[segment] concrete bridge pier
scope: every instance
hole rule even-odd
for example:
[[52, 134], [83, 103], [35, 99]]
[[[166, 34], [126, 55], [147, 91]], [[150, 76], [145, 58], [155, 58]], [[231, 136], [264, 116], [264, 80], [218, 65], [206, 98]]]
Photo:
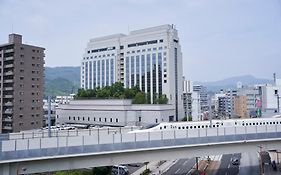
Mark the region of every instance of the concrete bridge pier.
[[11, 163], [3, 163], [5, 164], [0, 164], [0, 174], [3, 175], [18, 175], [18, 171], [19, 171], [17, 166], [15, 164]]

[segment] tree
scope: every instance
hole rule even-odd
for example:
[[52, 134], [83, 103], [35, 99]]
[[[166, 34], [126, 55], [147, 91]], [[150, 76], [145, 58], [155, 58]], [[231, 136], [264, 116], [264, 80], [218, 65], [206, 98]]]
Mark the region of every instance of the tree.
[[137, 104], [145, 104], [146, 102], [146, 97], [145, 93], [141, 92], [138, 92], [135, 96], [132, 102], [132, 103]]

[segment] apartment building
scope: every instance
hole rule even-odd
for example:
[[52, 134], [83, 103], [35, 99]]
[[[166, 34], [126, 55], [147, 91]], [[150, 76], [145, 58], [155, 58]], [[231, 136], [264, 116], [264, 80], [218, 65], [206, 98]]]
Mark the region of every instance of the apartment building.
[[182, 95], [182, 56], [180, 42], [177, 31], [173, 25], [160, 25], [162, 26], [153, 27], [139, 30], [131, 31], [128, 35], [120, 34], [111, 35], [92, 39], [88, 43], [83, 56], [81, 67], [81, 87], [87, 89], [108, 86], [116, 82], [122, 82], [125, 88], [130, 88], [134, 86], [139, 86], [140, 90], [150, 95], [151, 101], [153, 104], [153, 96], [164, 94], [169, 98], [169, 104], [173, 104], [175, 111], [175, 120], [184, 117]]
[[243, 95], [239, 96], [235, 96], [234, 101], [234, 113], [237, 117], [242, 118], [248, 118], [249, 116], [248, 112], [247, 111], [247, 96], [242, 96]]
[[44, 65], [44, 48], [25, 44], [22, 43], [22, 36], [17, 34], [9, 34], [9, 43], [0, 45], [0, 91], [0, 120], [2, 123], [0, 126], [0, 130], [2, 133], [17, 132], [23, 130], [33, 129], [42, 127], [43, 119], [43, 89], [44, 81], [43, 77]]

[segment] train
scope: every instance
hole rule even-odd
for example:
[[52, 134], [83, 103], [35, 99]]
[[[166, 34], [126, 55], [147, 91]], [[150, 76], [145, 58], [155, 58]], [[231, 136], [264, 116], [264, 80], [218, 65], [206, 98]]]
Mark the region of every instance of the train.
[[257, 126], [276, 125], [280, 125], [281, 127], [281, 119], [280, 115], [269, 118], [258, 118], [242, 119], [238, 119], [218, 120], [205, 121], [185, 122], [165, 122], [159, 123], [149, 127], [143, 128], [139, 130], [130, 131], [129, 133], [134, 133], [149, 132], [158, 131], [179, 130], [192, 130], [196, 129], [213, 128], [234, 127], [238, 127], [238, 126], [242, 127], [251, 126]]

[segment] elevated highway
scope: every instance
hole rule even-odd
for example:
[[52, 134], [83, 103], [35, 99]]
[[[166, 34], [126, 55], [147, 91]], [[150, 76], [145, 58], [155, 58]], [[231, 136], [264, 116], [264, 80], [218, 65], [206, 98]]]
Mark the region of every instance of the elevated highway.
[[0, 146], [1, 151], [0, 154], [0, 174], [6, 175], [13, 174], [23, 174], [85, 168], [100, 166], [108, 166], [116, 164], [123, 164], [139, 162], [163, 160], [212, 155], [246, 152], [258, 152], [261, 146], [265, 149], [280, 149], [281, 141], [281, 125], [271, 125], [269, 126], [253, 126], [220, 128], [209, 128], [189, 130], [158, 131], [154, 132], [128, 134], [130, 133], [117, 133], [113, 132], [103, 133], [93, 133], [86, 135], [42, 138], [44, 137], [17, 139], [12, 139], [2, 140]]

